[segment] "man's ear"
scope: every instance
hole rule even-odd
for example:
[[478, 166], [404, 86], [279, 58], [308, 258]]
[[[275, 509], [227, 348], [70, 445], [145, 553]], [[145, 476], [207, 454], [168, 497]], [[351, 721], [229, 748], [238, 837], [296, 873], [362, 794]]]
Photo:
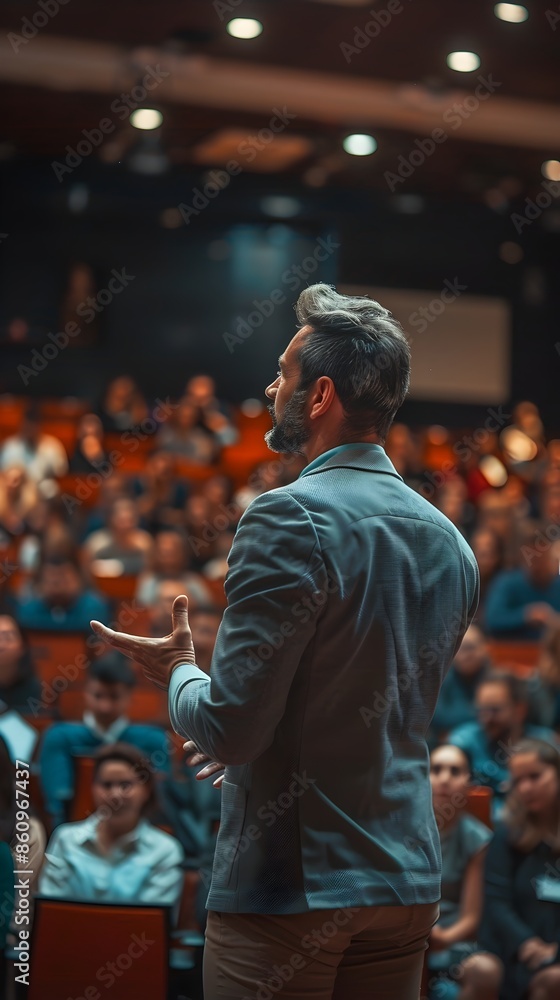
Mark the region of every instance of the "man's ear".
[[336, 392], [332, 379], [326, 376], [321, 376], [316, 382], [314, 387], [310, 391], [309, 404], [310, 406], [309, 415], [311, 419], [315, 419], [326, 414], [337, 399]]

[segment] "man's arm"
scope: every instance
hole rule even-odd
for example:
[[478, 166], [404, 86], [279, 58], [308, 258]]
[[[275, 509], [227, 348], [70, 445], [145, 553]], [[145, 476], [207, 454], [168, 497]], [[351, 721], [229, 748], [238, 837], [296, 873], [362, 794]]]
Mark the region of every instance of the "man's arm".
[[247, 763], [261, 755], [272, 742], [276, 728], [284, 712], [289, 690], [302, 655], [315, 633], [317, 621], [328, 595], [328, 579], [314, 526], [306, 509], [287, 492], [274, 491], [256, 498], [241, 518], [229, 558], [229, 569], [225, 586], [228, 603], [218, 634], [209, 677], [195, 666], [182, 664], [172, 672], [169, 690], [169, 710], [174, 731], [193, 740], [202, 752], [226, 765]]

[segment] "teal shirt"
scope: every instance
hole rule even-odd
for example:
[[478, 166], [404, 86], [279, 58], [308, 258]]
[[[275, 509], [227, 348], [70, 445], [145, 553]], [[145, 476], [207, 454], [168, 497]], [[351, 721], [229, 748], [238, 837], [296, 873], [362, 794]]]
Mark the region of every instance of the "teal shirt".
[[442, 681], [479, 602], [477, 562], [464, 538], [444, 515], [402, 481], [380, 444], [358, 443], [336, 447], [308, 464], [295, 482], [258, 496], [243, 514], [231, 549], [225, 587], [227, 602], [208, 676], [196, 666], [184, 664], [173, 670], [169, 691], [169, 712], [174, 729], [225, 766], [221, 817], [207, 906], [216, 912], [293, 913], [342, 907], [434, 903], [440, 898], [441, 858], [438, 832], [433, 813], [426, 736]]

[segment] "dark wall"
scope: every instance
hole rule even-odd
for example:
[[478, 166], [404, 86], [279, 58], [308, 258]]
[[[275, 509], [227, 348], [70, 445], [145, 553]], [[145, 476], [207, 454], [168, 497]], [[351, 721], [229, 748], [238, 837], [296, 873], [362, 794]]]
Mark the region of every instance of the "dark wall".
[[[296, 329], [292, 306], [303, 286], [314, 281], [440, 290], [445, 279], [459, 278], [471, 293], [503, 296], [512, 303], [512, 399], [532, 398], [542, 407], [547, 425], [560, 431], [556, 388], [560, 366], [557, 325], [559, 291], [555, 279], [560, 261], [560, 236], [536, 221], [517, 235], [508, 212], [497, 213], [481, 205], [433, 200], [421, 205], [361, 190], [311, 189], [274, 177], [239, 175], [204, 208], [172, 229], [162, 225], [162, 211], [192, 204], [196, 190], [202, 188], [208, 176], [176, 169], [161, 177], [143, 177], [120, 167], [87, 162], [59, 184], [48, 162], [25, 160], [2, 165], [3, 239], [0, 245], [0, 391], [38, 395], [75, 394], [95, 399], [110, 376], [129, 370], [149, 395], [178, 395], [189, 375], [204, 369], [216, 375], [220, 394], [234, 402], [253, 395], [263, 400], [263, 389], [276, 373], [276, 359]], [[93, 269], [97, 290], [107, 290], [113, 271], [125, 274], [126, 285], [89, 323], [85, 316], [82, 325], [88, 347], [72, 341], [37, 374], [28, 374], [33, 348], [42, 355], [48, 334], [65, 325], [61, 307], [71, 264], [83, 260]], [[481, 418], [485, 408], [408, 402], [402, 415], [414, 420], [471, 423]], [[28, 316], [34, 342], [23, 345], [5, 345], [7, 323], [18, 313]], [[294, 218], [271, 218], [262, 199], [272, 193], [298, 199]], [[513, 266], [499, 259], [499, 245], [507, 240], [521, 243], [525, 257]]]

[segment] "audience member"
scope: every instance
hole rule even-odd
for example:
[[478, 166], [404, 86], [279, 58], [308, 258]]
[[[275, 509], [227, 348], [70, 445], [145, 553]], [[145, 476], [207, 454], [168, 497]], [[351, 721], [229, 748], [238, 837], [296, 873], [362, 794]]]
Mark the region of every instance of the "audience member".
[[214, 379], [210, 376], [201, 374], [190, 378], [185, 386], [185, 397], [195, 408], [197, 416], [197, 423], [217, 438], [222, 446], [230, 445], [236, 442], [238, 435], [236, 428], [230, 418], [230, 412], [228, 406], [216, 398], [216, 388]]
[[111, 652], [92, 662], [88, 670], [84, 693], [84, 712], [82, 721], [56, 723], [46, 730], [40, 752], [40, 778], [47, 810], [54, 826], [64, 821], [67, 807], [73, 798], [75, 785], [74, 757], [79, 754], [90, 755], [100, 746], [121, 741], [137, 747], [151, 760], [156, 770], [169, 772], [169, 756], [165, 731], [150, 724], [130, 724], [127, 714], [135, 681], [134, 671], [129, 663], [119, 654]]
[[479, 619], [483, 619], [489, 587], [495, 578], [504, 568], [504, 552], [503, 541], [492, 528], [486, 527], [475, 528], [470, 539], [470, 543], [478, 564], [480, 579], [480, 595], [477, 613]]
[[0, 700], [9, 708], [24, 714], [29, 713], [29, 700], [41, 698], [41, 684], [34, 672], [33, 662], [29, 648], [25, 644], [20, 628], [12, 616], [0, 615]]
[[219, 457], [221, 449], [221, 444], [218, 434], [205, 426], [201, 426], [199, 422], [199, 411], [194, 403], [184, 396], [179, 402], [168, 421], [160, 429], [157, 434], [156, 443], [157, 447], [189, 463], [200, 465], [211, 465], [216, 463]]
[[450, 732], [447, 742], [466, 751], [472, 763], [474, 783], [489, 786], [493, 791], [493, 817], [498, 818], [501, 813], [508, 786], [508, 760], [514, 746], [523, 738], [541, 739], [555, 745], [556, 735], [552, 730], [526, 724], [528, 703], [525, 685], [521, 679], [509, 674], [496, 672], [486, 674], [477, 687], [475, 698], [478, 721], [465, 723]]
[[105, 433], [113, 433], [117, 434], [131, 429], [139, 425], [148, 415], [148, 408], [144, 398], [134, 379], [127, 375], [123, 375], [111, 380], [107, 387], [102, 401], [98, 411]]
[[472, 623], [465, 634], [441, 688], [434, 715], [431, 728], [439, 742], [452, 730], [464, 723], [476, 721], [477, 713], [475, 702], [475, 693], [480, 682], [492, 668], [485, 636], [479, 625]]
[[200, 605], [191, 610], [189, 599], [189, 619], [195, 651], [197, 666], [209, 674], [217, 634], [221, 621], [223, 613], [221, 609], [212, 605]]
[[185, 534], [175, 529], [159, 530], [154, 539], [154, 546], [150, 560], [150, 567], [139, 576], [135, 597], [139, 604], [145, 607], [151, 606], [158, 599], [158, 587], [161, 582], [168, 580], [182, 580], [182, 589], [176, 593], [184, 592], [196, 602], [207, 603], [210, 599], [210, 594], [201, 576], [188, 570], [190, 559]]
[[478, 941], [484, 952], [468, 959], [465, 964], [460, 1000], [493, 1000], [499, 987], [501, 1000], [557, 1000], [560, 995], [560, 876], [560, 760], [558, 750], [541, 741], [523, 740], [513, 749], [509, 762], [511, 786], [503, 822], [496, 830], [486, 860], [484, 913]]
[[428, 968], [430, 972], [429, 1000], [440, 1000], [456, 996], [453, 971], [457, 965], [477, 949], [476, 938], [482, 913], [483, 897], [483, 868], [486, 849], [492, 835], [487, 827], [465, 811], [470, 780], [470, 763], [463, 750], [448, 744], [432, 750], [430, 770], [434, 811], [440, 835], [442, 859], [442, 884], [439, 920], [434, 926], [429, 939]]
[[17, 598], [15, 616], [22, 627], [40, 630], [78, 630], [89, 631], [89, 623], [93, 618], [105, 620], [109, 613], [109, 606], [104, 597], [93, 590], [86, 587], [80, 568], [76, 560], [63, 554], [46, 558], [39, 567], [29, 592], [25, 595]]
[[104, 442], [104, 431], [102, 422], [99, 416], [93, 413], [88, 413], [82, 416], [78, 424], [78, 432], [76, 448], [69, 461], [69, 472], [76, 474], [85, 474], [96, 471], [102, 464], [108, 461], [108, 457]]
[[183, 513], [188, 493], [186, 482], [177, 478], [175, 474], [175, 460], [171, 453], [158, 449], [148, 456], [143, 476], [137, 478], [134, 484], [137, 508], [144, 528], [152, 533], [167, 527], [182, 525], [184, 518]]
[[553, 544], [548, 541], [543, 527], [535, 524], [524, 527], [519, 555], [520, 567], [503, 572], [495, 578], [487, 594], [485, 617], [488, 633], [501, 638], [535, 640], [541, 636], [545, 627], [549, 624], [555, 612], [560, 612], [560, 584], [558, 552]]
[[153, 539], [149, 533], [139, 527], [139, 516], [136, 502], [130, 499], [122, 498], [115, 500], [109, 519], [108, 528], [96, 531], [87, 538], [83, 547], [85, 564], [96, 574], [104, 574], [103, 561], [116, 561], [121, 564], [121, 573], [129, 575], [137, 574], [146, 568], [152, 553]]
[[39, 501], [39, 495], [36, 483], [29, 479], [25, 469], [14, 465], [0, 473], [0, 535], [6, 544], [13, 538], [17, 538], [29, 530], [32, 522], [32, 515]]
[[92, 792], [97, 811], [85, 820], [61, 825], [54, 832], [47, 846], [45, 863], [40, 879], [40, 894], [50, 897], [105, 903], [127, 902], [139, 904], [176, 905], [181, 895], [183, 878], [181, 867], [183, 856], [181, 848], [176, 839], [151, 824], [146, 816], [155, 801], [156, 787], [153, 768], [137, 747], [123, 741], [100, 749], [95, 756]]
[[560, 615], [554, 615], [542, 640], [537, 667], [536, 677], [531, 679], [539, 700], [539, 714], [541, 723], [558, 731], [560, 730]]
[[172, 629], [172, 619], [171, 614], [174, 598], [185, 592], [189, 598], [189, 614], [196, 609], [198, 596], [203, 604], [210, 603], [211, 596], [203, 584], [199, 585], [197, 579], [191, 577], [190, 581], [183, 577], [160, 580], [156, 585], [155, 596], [148, 609], [150, 634], [155, 637], [160, 637], [168, 634]]
[[39, 412], [33, 403], [28, 408], [24, 416], [19, 433], [7, 438], [0, 449], [0, 468], [5, 471], [15, 465], [25, 469], [29, 478], [39, 484], [46, 479], [54, 478], [64, 475], [68, 470], [68, 460], [66, 451], [59, 439], [42, 431]]

